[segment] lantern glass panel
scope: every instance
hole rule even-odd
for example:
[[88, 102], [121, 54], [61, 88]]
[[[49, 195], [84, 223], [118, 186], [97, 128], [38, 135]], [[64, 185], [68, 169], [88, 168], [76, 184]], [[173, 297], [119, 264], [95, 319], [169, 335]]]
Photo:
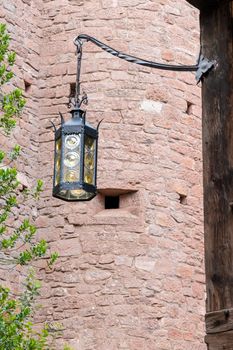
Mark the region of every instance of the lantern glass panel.
[[87, 135], [85, 135], [85, 146], [84, 165], [84, 182], [89, 184], [94, 185], [95, 183], [95, 156], [96, 140], [93, 138]]
[[60, 181], [61, 164], [61, 138], [60, 138], [56, 140], [55, 157], [55, 187]]
[[80, 179], [80, 135], [78, 134], [70, 134], [65, 136], [64, 147], [64, 177], [63, 182], [78, 182]]
[[62, 190], [59, 195], [59, 197], [68, 200], [86, 200], [90, 199], [94, 197], [93, 193], [89, 192], [84, 191], [86, 190], [80, 189], [76, 189], [78, 190]]
[[87, 199], [91, 197], [93, 197], [93, 193], [85, 192], [87, 191], [80, 189], [76, 189], [78, 190], [72, 190], [70, 191], [70, 195], [71, 197], [69, 198], [83, 199]]

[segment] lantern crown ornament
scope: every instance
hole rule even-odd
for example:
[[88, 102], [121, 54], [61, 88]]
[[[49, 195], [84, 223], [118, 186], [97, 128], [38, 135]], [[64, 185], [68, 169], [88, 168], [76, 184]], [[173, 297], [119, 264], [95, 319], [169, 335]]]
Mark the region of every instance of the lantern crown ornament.
[[86, 111], [81, 109], [82, 104], [87, 104], [87, 97], [85, 93], [80, 99], [80, 79], [82, 50], [82, 42], [76, 42], [77, 50], [77, 74], [75, 95], [73, 99], [70, 99], [69, 105], [71, 108], [70, 114], [73, 117], [66, 122], [60, 112], [61, 124], [57, 130], [53, 123], [55, 134], [55, 143], [53, 189], [53, 196], [66, 201], [85, 201], [90, 200], [96, 196], [97, 192], [96, 182], [97, 176], [97, 148], [99, 123], [96, 129], [86, 122]]

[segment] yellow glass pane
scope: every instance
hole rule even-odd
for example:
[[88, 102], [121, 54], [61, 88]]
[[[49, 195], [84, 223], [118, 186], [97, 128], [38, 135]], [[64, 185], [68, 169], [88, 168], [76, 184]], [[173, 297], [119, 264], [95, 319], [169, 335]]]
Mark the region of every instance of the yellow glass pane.
[[56, 142], [56, 153], [60, 152], [61, 148], [61, 138], [59, 138]]
[[64, 162], [65, 166], [69, 167], [67, 168], [72, 168], [76, 166], [79, 162], [79, 154], [76, 152], [69, 152], [65, 155]]
[[60, 175], [58, 172], [56, 175], [55, 182], [55, 187], [60, 181]]
[[72, 171], [67, 171], [65, 175], [65, 181], [70, 182], [77, 182], [79, 179], [79, 175], [77, 171], [74, 171], [70, 170]]
[[63, 190], [59, 193], [59, 197], [62, 198], [69, 200], [80, 200], [91, 199], [89, 198], [93, 197], [93, 193], [89, 192], [84, 191], [86, 190], [80, 189], [76, 189], [78, 190]]
[[94, 195], [93, 194], [85, 191], [81, 189], [77, 189], [79, 190], [72, 190], [68, 192], [70, 192], [69, 195], [70, 199], [87, 199]]
[[60, 154], [59, 152], [56, 156], [55, 169], [55, 187], [60, 181], [60, 173], [61, 163]]
[[94, 151], [94, 141], [96, 141], [92, 138], [87, 136], [85, 138], [85, 145], [86, 151], [90, 152], [91, 150], [91, 152]]
[[72, 190], [71, 189], [70, 194], [76, 197], [80, 197], [84, 195], [85, 193], [85, 191], [81, 189], [76, 189], [78, 190]]
[[60, 171], [60, 157], [57, 157], [56, 164], [56, 170], [58, 170], [59, 169]]
[[93, 171], [91, 171], [87, 169], [85, 169], [84, 179], [84, 183], [85, 182], [89, 184], [93, 184], [93, 178], [94, 176]]
[[93, 168], [94, 170], [94, 153], [85, 153], [85, 167], [86, 167], [92, 170]]

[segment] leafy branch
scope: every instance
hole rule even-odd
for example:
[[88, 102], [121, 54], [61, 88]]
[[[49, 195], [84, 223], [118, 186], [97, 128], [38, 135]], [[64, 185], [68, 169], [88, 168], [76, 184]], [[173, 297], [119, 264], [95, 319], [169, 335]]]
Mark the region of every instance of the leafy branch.
[[[34, 261], [45, 257], [49, 268], [53, 265], [58, 257], [57, 253], [48, 254], [48, 243], [44, 240], [36, 240], [37, 229], [29, 215], [21, 221], [17, 220], [17, 210], [19, 211], [24, 202], [22, 203], [22, 193], [16, 167], [10, 165], [15, 164], [20, 154], [20, 146], [16, 145], [9, 154], [0, 149], [0, 263], [7, 265], [11, 265], [32, 266]], [[40, 332], [36, 331], [32, 321], [34, 314], [34, 305], [36, 297], [39, 295], [40, 283], [36, 280], [34, 272], [31, 269], [28, 275], [24, 282], [23, 289], [20, 295], [16, 296], [7, 288], [0, 284], [0, 350], [48, 350], [53, 348], [49, 340], [50, 328], [46, 323]], [[16, 124], [17, 119], [22, 111], [26, 101], [23, 97], [23, 91], [16, 87], [14, 89], [11, 80], [14, 76], [13, 69], [16, 57], [16, 54], [9, 49], [10, 41], [10, 37], [6, 29], [6, 25], [0, 23], [0, 128], [4, 134], [9, 136]], [[43, 189], [43, 182], [39, 179], [34, 189], [24, 189], [23, 194], [24, 201], [28, 198], [32, 198], [34, 201], [38, 200]], [[70, 348], [66, 346], [63, 350], [69, 350]]]

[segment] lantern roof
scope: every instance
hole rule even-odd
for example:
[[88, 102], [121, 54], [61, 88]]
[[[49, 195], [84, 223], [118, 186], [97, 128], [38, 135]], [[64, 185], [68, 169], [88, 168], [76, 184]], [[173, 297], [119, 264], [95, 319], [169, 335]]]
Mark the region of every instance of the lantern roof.
[[71, 126], [84, 125], [85, 123], [85, 116], [86, 112], [85, 112], [79, 108], [75, 108], [70, 111], [71, 115], [72, 113], [72, 118], [69, 119], [69, 120], [62, 122], [62, 126]]

